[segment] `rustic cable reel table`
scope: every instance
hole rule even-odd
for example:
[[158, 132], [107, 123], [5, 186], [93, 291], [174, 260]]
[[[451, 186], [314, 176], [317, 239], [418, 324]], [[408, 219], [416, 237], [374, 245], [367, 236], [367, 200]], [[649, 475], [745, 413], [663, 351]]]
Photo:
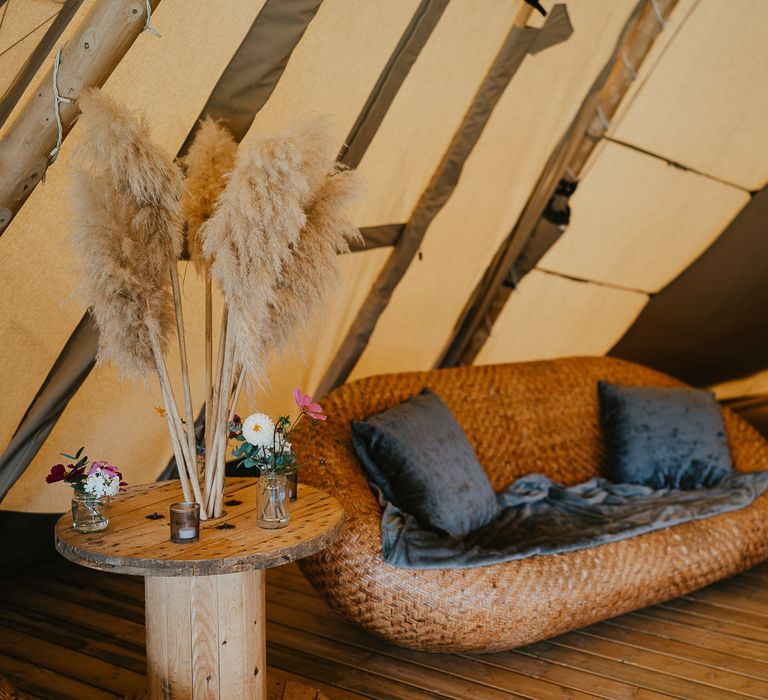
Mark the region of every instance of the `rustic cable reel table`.
[[169, 504], [183, 500], [178, 480], [130, 487], [112, 503], [108, 530], [84, 535], [73, 530], [69, 513], [60, 517], [55, 530], [56, 549], [66, 558], [85, 567], [145, 577], [148, 698], [240, 700], [266, 699], [265, 618], [264, 570], [317, 552], [339, 537], [344, 518], [340, 503], [324, 492], [301, 483], [298, 499], [292, 503], [290, 525], [280, 530], [261, 530], [256, 523], [256, 478], [226, 479], [223, 517], [201, 523], [199, 542], [178, 545], [170, 542]]

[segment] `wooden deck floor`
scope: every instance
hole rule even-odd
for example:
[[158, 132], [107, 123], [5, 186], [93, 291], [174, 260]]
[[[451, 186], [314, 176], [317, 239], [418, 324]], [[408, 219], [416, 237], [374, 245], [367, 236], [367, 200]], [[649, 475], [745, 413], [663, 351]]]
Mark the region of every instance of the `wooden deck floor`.
[[[567, 699], [654, 700], [679, 697], [689, 700], [768, 698], [768, 564], [685, 597], [512, 652], [479, 656], [434, 655], [411, 652], [378, 641], [337, 617], [320, 599], [294, 565], [268, 572], [268, 652], [270, 700], [357, 700], [364, 698], [419, 700], [442, 698], [469, 700], [524, 698], [531, 700]], [[142, 697], [145, 679], [142, 579], [94, 572], [60, 561], [0, 586], [0, 671], [33, 700], [104, 700], [119, 697]]]

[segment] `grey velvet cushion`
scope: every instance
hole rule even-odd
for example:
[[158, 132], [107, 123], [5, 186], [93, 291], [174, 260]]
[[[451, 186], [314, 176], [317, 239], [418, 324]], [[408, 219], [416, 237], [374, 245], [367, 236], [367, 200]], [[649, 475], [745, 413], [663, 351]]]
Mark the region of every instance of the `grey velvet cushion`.
[[437, 395], [425, 389], [420, 395], [362, 421], [352, 421], [353, 446], [368, 477], [380, 490], [385, 499], [416, 518], [422, 527], [459, 537], [487, 524], [499, 514], [499, 505], [490, 483], [463, 431], [451, 412]]
[[734, 469], [719, 405], [710, 392], [688, 388], [634, 387], [598, 382], [601, 411], [601, 418], [610, 461], [610, 477], [614, 482], [640, 484], [655, 488], [692, 489], [715, 486]]

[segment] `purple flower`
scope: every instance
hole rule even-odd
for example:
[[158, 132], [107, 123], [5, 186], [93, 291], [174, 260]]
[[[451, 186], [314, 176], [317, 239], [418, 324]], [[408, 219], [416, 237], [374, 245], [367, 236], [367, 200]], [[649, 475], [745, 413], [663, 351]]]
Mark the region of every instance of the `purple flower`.
[[91, 466], [87, 473], [87, 477], [99, 470], [111, 476], [115, 476], [116, 475], [121, 476], [120, 472], [117, 469], [114, 465], [112, 465], [105, 461], [94, 461]]
[[125, 490], [122, 487], [127, 485], [127, 483], [122, 481], [123, 476], [116, 466], [112, 465], [105, 461], [94, 461], [91, 466], [86, 475], [89, 476], [95, 472], [100, 471], [104, 474], [110, 477], [117, 477], [120, 481], [121, 490]]

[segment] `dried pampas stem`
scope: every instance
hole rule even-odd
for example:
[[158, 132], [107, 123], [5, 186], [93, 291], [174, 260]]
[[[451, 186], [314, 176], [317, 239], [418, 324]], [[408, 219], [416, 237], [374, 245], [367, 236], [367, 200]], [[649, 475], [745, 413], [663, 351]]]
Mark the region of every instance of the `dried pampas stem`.
[[181, 467], [184, 463], [184, 459], [180, 447], [180, 441], [176, 431], [175, 426], [171, 417], [168, 398], [165, 390], [161, 388], [163, 400], [165, 416], [171, 438], [171, 442], [173, 450], [183, 494], [184, 500], [188, 502], [192, 500], [188, 479], [186, 473], [186, 469]]
[[206, 454], [205, 487], [206, 501], [211, 503], [214, 479], [218, 437], [221, 427], [218, 420], [219, 412], [218, 408], [220, 400], [225, 349], [229, 330], [228, 325], [228, 308], [225, 306], [222, 312], [217, 357], [217, 364], [214, 376], [211, 415], [212, 422], [210, 426], [206, 424]]
[[165, 416], [169, 429], [178, 472], [184, 498], [188, 501], [192, 500], [186, 466], [186, 460], [183, 448], [183, 440], [179, 434], [174, 414], [175, 407], [173, 397], [169, 393], [169, 388], [166, 384], [164, 374], [161, 368], [165, 369], [161, 351], [156, 338], [152, 333], [151, 338], [151, 346], [156, 364], [163, 402]]
[[210, 118], [202, 120], [184, 162], [187, 173], [185, 191], [182, 196], [181, 203], [187, 231], [187, 243], [190, 257], [197, 267], [205, 276], [205, 409], [206, 497], [209, 491], [211, 453], [215, 448], [213, 444], [213, 427], [215, 411], [212, 334], [213, 319], [210, 262], [202, 253], [199, 231], [202, 225], [213, 213], [218, 198], [225, 186], [227, 178], [235, 163], [237, 144], [231, 134], [219, 123]]
[[215, 517], [215, 505], [216, 501], [215, 494], [214, 467], [213, 469], [214, 459], [214, 455], [218, 454], [221, 433], [217, 430], [212, 436], [210, 452], [211, 456], [206, 462], [206, 483], [205, 502], [211, 517]]
[[196, 454], [197, 456], [194, 418], [191, 393], [189, 370], [187, 355], [184, 323], [180, 289], [177, 266], [173, 264], [170, 268], [171, 281], [177, 328], [177, 332], [184, 398], [186, 427], [185, 432], [188, 445], [194, 465], [196, 475]]
[[232, 422], [236, 413], [237, 406], [242, 388], [244, 384], [245, 372], [241, 364], [235, 373], [236, 378], [232, 394], [232, 398], [228, 418], [228, 422]]
[[269, 352], [287, 349], [323, 305], [339, 274], [337, 254], [349, 251], [349, 242], [360, 235], [345, 212], [360, 190], [355, 174], [339, 170], [335, 164], [336, 143], [326, 122], [315, 119], [297, 123], [282, 134], [259, 138], [241, 152], [210, 218], [203, 222], [198, 233], [204, 258], [211, 263], [211, 277], [219, 283], [224, 294], [226, 317], [219, 343], [206, 431], [206, 502], [214, 518], [220, 513], [229, 424], [234, 416], [245, 378], [261, 381]]
[[197, 477], [197, 470], [196, 461], [193, 454], [189, 452], [189, 448], [178, 411], [170, 379], [156, 335], [150, 331], [150, 339], [163, 394], [166, 412], [171, 418], [168, 425], [172, 425], [172, 439], [179, 444], [182, 459], [181, 463], [177, 463], [178, 471], [183, 490], [183, 484], [187, 479], [191, 485], [194, 498], [201, 506], [201, 519], [207, 519], [207, 513], [202, 498]]
[[222, 506], [220, 495], [223, 491], [226, 459], [226, 450], [228, 442], [228, 425], [227, 418], [230, 390], [232, 382], [232, 375], [234, 364], [235, 344], [232, 335], [228, 332], [224, 352], [224, 359], [220, 383], [220, 391], [216, 419], [216, 428], [221, 434], [218, 443], [218, 448], [216, 452], [216, 458], [213, 484], [214, 502], [214, 517], [220, 517]]
[[210, 268], [206, 266], [205, 273], [205, 390], [206, 394], [205, 407], [205, 420], [206, 458], [207, 460], [208, 438], [212, 417], [213, 388], [212, 383], [212, 328], [213, 320], [212, 297], [212, 283], [211, 279]]

